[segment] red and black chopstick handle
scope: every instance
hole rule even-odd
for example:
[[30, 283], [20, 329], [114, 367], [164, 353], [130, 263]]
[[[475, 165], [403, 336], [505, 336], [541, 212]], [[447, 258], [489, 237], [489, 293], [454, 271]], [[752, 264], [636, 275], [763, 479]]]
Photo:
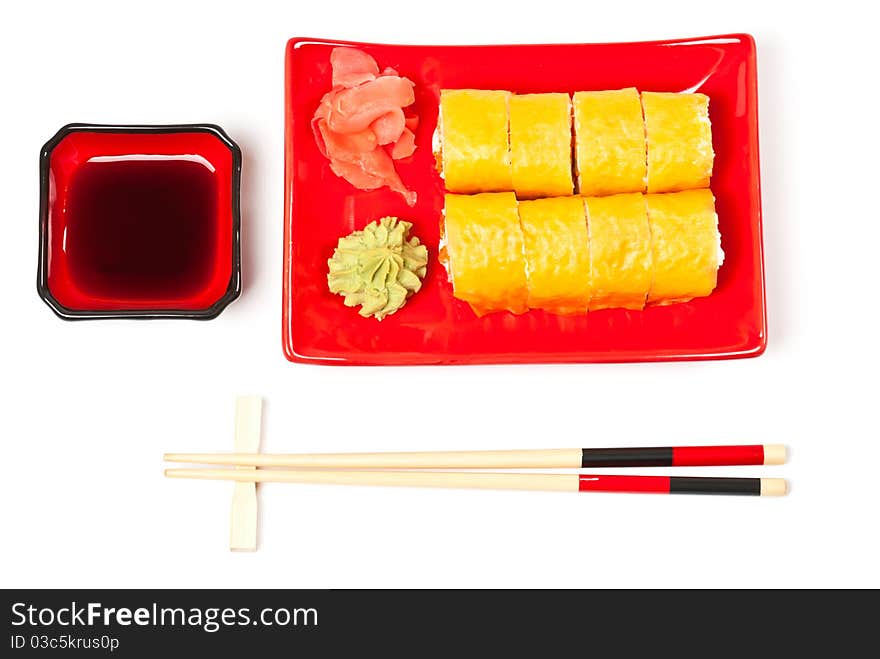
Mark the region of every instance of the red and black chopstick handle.
[[689, 477], [626, 475], [610, 475], [580, 474], [578, 488], [579, 492], [618, 492], [672, 494], [733, 495], [746, 496], [780, 496], [785, 494], [787, 490], [786, 482], [782, 479], [774, 478]]
[[785, 447], [778, 445], [734, 445], [728, 446], [643, 447], [639, 448], [582, 448], [582, 468], [594, 467], [693, 466], [720, 466], [781, 464], [785, 459]]

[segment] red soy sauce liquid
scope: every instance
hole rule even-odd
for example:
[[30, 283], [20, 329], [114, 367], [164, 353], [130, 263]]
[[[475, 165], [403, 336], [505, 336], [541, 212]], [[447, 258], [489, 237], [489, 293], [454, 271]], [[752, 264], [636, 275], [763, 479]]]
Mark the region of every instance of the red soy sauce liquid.
[[200, 162], [183, 159], [144, 159], [92, 160], [80, 166], [70, 184], [67, 230], [65, 244], [71, 276], [92, 296], [141, 300], [184, 298], [203, 288], [211, 278], [215, 244], [216, 180], [213, 172]]

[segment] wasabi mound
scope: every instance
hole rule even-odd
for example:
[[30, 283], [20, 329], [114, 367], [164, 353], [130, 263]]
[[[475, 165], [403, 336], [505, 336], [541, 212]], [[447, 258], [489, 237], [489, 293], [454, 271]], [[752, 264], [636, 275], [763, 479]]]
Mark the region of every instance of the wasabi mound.
[[415, 237], [408, 237], [413, 224], [393, 217], [386, 217], [369, 224], [362, 230], [340, 238], [332, 258], [328, 260], [328, 284], [330, 292], [344, 296], [344, 304], [349, 307], [360, 306], [359, 314], [364, 317], [374, 317], [379, 321], [403, 307], [407, 299], [420, 290], [428, 259], [427, 248]]

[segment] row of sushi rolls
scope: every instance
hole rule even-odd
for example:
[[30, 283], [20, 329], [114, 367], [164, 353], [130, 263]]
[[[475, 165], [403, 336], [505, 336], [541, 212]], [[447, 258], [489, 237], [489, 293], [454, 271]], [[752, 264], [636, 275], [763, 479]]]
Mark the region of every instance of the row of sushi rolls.
[[[447, 270], [454, 297], [468, 303], [477, 316], [502, 311], [523, 314], [534, 308], [562, 316], [610, 308], [638, 309], [684, 302], [713, 293], [724, 257], [710, 182], [714, 159], [708, 97], [704, 94], [655, 92], [628, 89], [520, 94], [504, 90], [442, 89], [432, 147], [445, 192], [438, 257]], [[323, 97], [311, 121], [314, 135], [333, 172], [361, 190], [388, 187], [401, 194], [409, 206], [416, 204], [416, 191], [408, 190], [393, 165], [415, 152], [414, 83], [391, 68], [381, 69], [370, 55], [352, 47], [337, 47], [331, 53], [332, 89]], [[328, 287], [365, 315], [380, 319], [400, 309], [421, 286], [428, 260], [427, 248], [411, 235], [411, 223], [387, 216], [341, 239], [329, 264]]]

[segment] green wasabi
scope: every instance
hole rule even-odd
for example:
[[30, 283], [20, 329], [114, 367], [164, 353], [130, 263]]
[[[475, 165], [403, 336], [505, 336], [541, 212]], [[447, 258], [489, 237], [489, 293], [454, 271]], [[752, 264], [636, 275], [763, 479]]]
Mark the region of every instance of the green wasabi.
[[379, 321], [403, 307], [408, 298], [420, 290], [422, 281], [425, 276], [428, 257], [427, 248], [415, 237], [408, 237], [413, 224], [393, 217], [386, 217], [369, 224], [362, 230], [340, 238], [332, 258], [328, 260], [328, 285], [331, 292], [345, 296], [344, 304], [349, 307], [360, 306], [359, 314], [364, 317], [374, 316]]

